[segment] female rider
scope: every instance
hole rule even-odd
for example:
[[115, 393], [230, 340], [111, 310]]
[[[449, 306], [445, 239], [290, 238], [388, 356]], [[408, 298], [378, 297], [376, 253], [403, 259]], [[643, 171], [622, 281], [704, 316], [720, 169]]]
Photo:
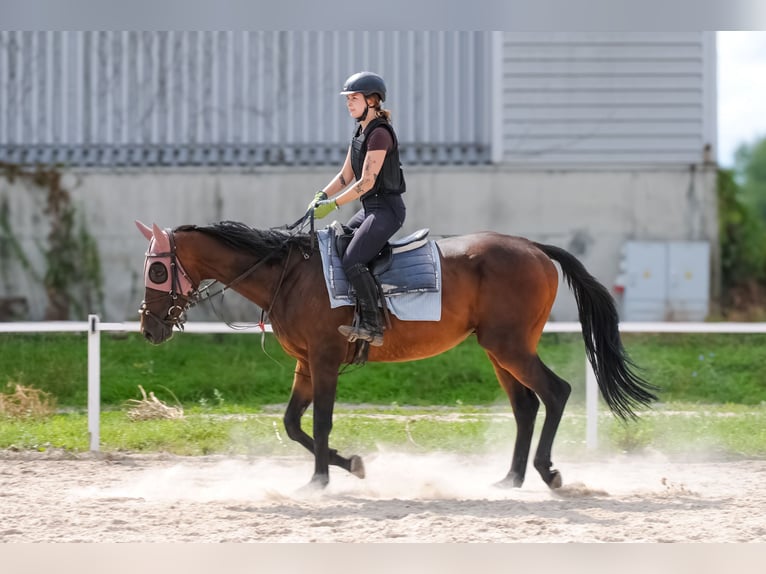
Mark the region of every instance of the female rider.
[[397, 138], [390, 121], [390, 112], [380, 107], [386, 96], [386, 85], [379, 75], [369, 72], [358, 72], [347, 79], [340, 94], [345, 96], [349, 112], [357, 123], [342, 170], [314, 197], [310, 205], [316, 218], [322, 218], [340, 206], [361, 198], [362, 208], [348, 221], [347, 226], [355, 231], [342, 260], [344, 271], [356, 294], [360, 310], [359, 325], [342, 325], [338, 330], [352, 342], [358, 339], [367, 340], [373, 346], [383, 345], [383, 329], [377, 303], [377, 288], [368, 265], [403, 224], [406, 211], [401, 195], [405, 192], [406, 186], [400, 163]]

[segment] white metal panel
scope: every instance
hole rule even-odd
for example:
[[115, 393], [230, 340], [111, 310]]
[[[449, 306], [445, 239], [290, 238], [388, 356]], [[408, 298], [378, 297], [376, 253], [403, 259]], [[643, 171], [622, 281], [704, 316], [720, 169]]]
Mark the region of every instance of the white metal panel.
[[621, 62], [616, 60], [595, 58], [584, 60], [576, 60], [567, 52], [562, 49], [562, 55], [560, 59], [538, 61], [534, 59], [523, 61], [505, 59], [506, 77], [516, 77], [522, 79], [527, 76], [555, 76], [564, 77], [591, 76], [600, 77], [617, 75], [644, 79], [651, 85], [652, 78], [656, 75], [662, 76], [693, 73], [697, 76], [701, 75], [702, 58], [695, 62], [682, 59], [677, 61], [671, 60], [660, 61], [648, 59]]
[[717, 154], [718, 139], [717, 94], [717, 62], [716, 35], [712, 32], [703, 34], [703, 51], [704, 55], [703, 72], [703, 89], [704, 93], [703, 104], [703, 140], [708, 149], [709, 157], [715, 158]]
[[[700, 131], [701, 125], [697, 120], [679, 120], [671, 121], [647, 120], [643, 121], [627, 120], [604, 122], [597, 125], [580, 122], [561, 120], [556, 121], [551, 119], [550, 121], [540, 122], [536, 128], [535, 137], [551, 137], [563, 135], [575, 135], [591, 133], [597, 133], [602, 136], [606, 135], [616, 138], [643, 138], [650, 137], [655, 141], [660, 138], [681, 136], [696, 137]], [[521, 120], [512, 119], [503, 124], [510, 130], [521, 130], [526, 124]]]
[[623, 248], [623, 258], [625, 266], [623, 319], [630, 321], [660, 321], [664, 318], [667, 290], [667, 252], [665, 243], [655, 242], [636, 242], [632, 241], [626, 243]]
[[540, 106], [545, 107], [613, 107], [631, 106], [638, 107], [688, 107], [701, 109], [702, 105], [700, 90], [676, 89], [671, 91], [646, 88], [647, 89], [592, 89], [587, 91], [561, 90], [547, 90], [541, 91], [523, 90], [508, 90], [505, 94], [504, 103], [506, 107]]
[[657, 153], [690, 152], [697, 150], [697, 140], [694, 135], [668, 134], [661, 136], [634, 134], [629, 135], [621, 134], [606, 134], [613, 147], [604, 150], [603, 133], [596, 129], [590, 132], [574, 133], [566, 135], [554, 136], [539, 134], [528, 134], [519, 140], [509, 140], [515, 144], [513, 150], [533, 153], [553, 152], [566, 153], [570, 152], [575, 154], [592, 153], [608, 153], [621, 152], [644, 153], [652, 152]]
[[698, 241], [694, 242], [669, 242], [668, 247], [668, 315], [666, 319], [670, 320], [693, 321], [704, 320], [708, 313], [710, 292], [710, 247], [708, 242]]
[[[493, 118], [492, 127], [492, 163], [502, 163], [505, 145], [504, 138], [506, 131], [513, 132], [512, 121], [506, 120], [504, 112], [503, 51], [503, 34], [499, 32], [492, 32], [492, 113]], [[527, 125], [526, 124], [519, 126], [518, 130], [523, 130]]]
[[506, 33], [504, 45], [503, 158], [508, 163], [526, 165], [566, 164], [570, 166], [601, 164], [687, 164], [703, 162], [705, 144], [715, 145], [715, 134], [709, 123], [715, 120], [715, 82], [711, 80], [710, 70], [715, 58], [713, 33], [632, 33]]
[[660, 242], [628, 241], [623, 248], [622, 274], [618, 283], [624, 287], [622, 318], [627, 321], [700, 321], [705, 319], [708, 313], [710, 292], [710, 247], [707, 241], [680, 241]]
[[563, 90], [568, 92], [606, 90], [647, 90], [651, 91], [662, 90], [699, 90], [699, 76], [692, 73], [683, 73], [664, 75], [652, 74], [652, 84], [648, 87], [645, 75], [623, 73], [616, 75], [603, 69], [602, 73], [589, 75], [565, 74], [552, 76], [547, 74], [530, 74], [524, 77], [524, 82], [515, 82], [506, 86], [506, 90], [510, 92], [530, 91], [535, 92], [557, 90]]
[[530, 129], [547, 122], [556, 121], [590, 124], [599, 124], [621, 122], [664, 121], [694, 121], [701, 125], [702, 121], [698, 107], [691, 108], [684, 106], [620, 106], [605, 110], [603, 106], [592, 105], [579, 107], [575, 109], [567, 106], [542, 108], [538, 107], [507, 107], [503, 110], [504, 120], [526, 120]]

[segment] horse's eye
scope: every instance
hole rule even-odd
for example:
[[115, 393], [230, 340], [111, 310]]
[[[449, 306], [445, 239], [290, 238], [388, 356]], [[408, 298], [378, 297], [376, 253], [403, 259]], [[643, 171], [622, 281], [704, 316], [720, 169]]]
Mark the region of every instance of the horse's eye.
[[151, 281], [156, 284], [161, 284], [167, 281], [168, 275], [166, 266], [162, 263], [158, 262], [154, 262], [149, 266], [148, 276]]

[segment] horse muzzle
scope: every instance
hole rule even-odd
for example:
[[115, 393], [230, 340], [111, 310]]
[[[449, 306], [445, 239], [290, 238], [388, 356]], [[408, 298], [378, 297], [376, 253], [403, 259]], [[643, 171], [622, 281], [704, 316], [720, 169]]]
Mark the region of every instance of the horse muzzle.
[[173, 324], [162, 320], [152, 313], [142, 310], [140, 318], [140, 331], [147, 340], [153, 344], [157, 345], [166, 341], [172, 337], [173, 333]]

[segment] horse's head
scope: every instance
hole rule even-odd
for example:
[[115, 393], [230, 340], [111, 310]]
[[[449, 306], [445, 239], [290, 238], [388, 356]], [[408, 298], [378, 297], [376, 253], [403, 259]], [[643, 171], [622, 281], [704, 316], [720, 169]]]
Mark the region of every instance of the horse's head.
[[168, 230], [162, 230], [154, 223], [152, 229], [136, 220], [137, 227], [150, 242], [144, 265], [145, 292], [144, 299], [139, 310], [141, 331], [149, 342], [160, 344], [172, 336], [174, 325], [182, 330], [186, 317], [186, 312], [196, 298], [196, 290], [177, 257], [173, 233]]

